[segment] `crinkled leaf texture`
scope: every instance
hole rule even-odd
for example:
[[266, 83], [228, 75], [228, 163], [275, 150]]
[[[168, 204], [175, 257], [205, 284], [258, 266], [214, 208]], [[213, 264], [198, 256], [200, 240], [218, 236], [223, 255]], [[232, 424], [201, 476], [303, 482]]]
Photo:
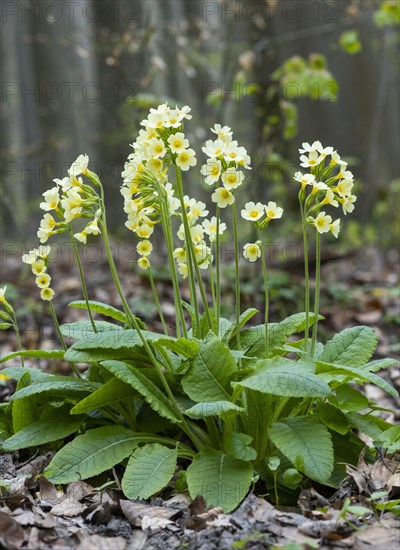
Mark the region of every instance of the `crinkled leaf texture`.
[[190, 496], [194, 498], [199, 495], [202, 495], [206, 501], [208, 506], [221, 507], [225, 512], [229, 512], [236, 508], [245, 497], [249, 489], [253, 474], [253, 467], [252, 463], [236, 459], [221, 451], [209, 448], [205, 448], [196, 455], [192, 463], [187, 470], [187, 480]]
[[106, 426], [90, 430], [76, 438], [61, 449], [54, 457], [43, 473], [54, 483], [68, 483], [82, 479], [86, 479], [97, 475], [111, 468], [129, 456], [132, 452], [143, 439], [144, 434], [139, 434], [120, 426]]
[[322, 362], [339, 364], [351, 367], [361, 367], [369, 360], [375, 351], [378, 339], [375, 331], [369, 327], [363, 326], [346, 329], [335, 335], [331, 340], [327, 342], [321, 355], [318, 359]]
[[269, 430], [269, 436], [274, 444], [293, 464], [297, 470], [304, 472], [309, 478], [322, 483], [330, 478], [334, 465], [334, 457], [332, 440], [329, 432], [326, 426], [320, 423], [315, 417], [309, 416], [303, 416], [299, 417], [286, 419], [272, 424]]
[[143, 371], [128, 364], [120, 361], [103, 361], [102, 366], [116, 377], [132, 387], [141, 394], [150, 406], [160, 415], [175, 423], [180, 423], [181, 419], [178, 415], [173, 405], [163, 393], [146, 375]]
[[62, 359], [64, 356], [64, 350], [22, 350], [24, 351], [19, 351], [8, 354], [0, 358], [0, 363], [4, 363], [10, 359], [17, 357], [30, 357], [34, 358], [57, 359]]
[[[89, 305], [91, 310], [124, 323], [126, 322], [126, 314], [114, 307], [104, 303], [90, 300]], [[85, 300], [81, 300], [77, 301], [74, 301], [68, 304], [70, 307], [83, 309], [87, 309], [87, 305]]]
[[185, 411], [185, 414], [191, 418], [196, 419], [200, 419], [208, 417], [219, 416], [223, 417], [230, 413], [237, 413], [244, 412], [243, 408], [229, 401], [218, 401], [214, 402], [207, 402], [198, 403]]
[[129, 384], [127, 384], [118, 378], [112, 378], [98, 389], [86, 397], [74, 406], [71, 410], [71, 414], [80, 414], [95, 410], [117, 402], [124, 399], [131, 398], [132, 401], [134, 392]]
[[175, 471], [177, 460], [177, 448], [172, 449], [156, 443], [145, 445], [135, 450], [128, 462], [122, 481], [122, 488], [125, 495], [130, 499], [146, 499], [162, 490], [170, 481]]
[[222, 342], [215, 336], [211, 336], [202, 342], [199, 350], [194, 358], [192, 365], [182, 379], [182, 386], [185, 392], [193, 401], [198, 402], [229, 401], [232, 390], [230, 384], [233, 374], [237, 371], [237, 367], [235, 359], [227, 345]]
[[51, 442], [65, 438], [75, 432], [79, 427], [83, 420], [84, 416], [70, 416], [69, 411], [69, 407], [65, 407], [60, 409], [54, 409], [54, 415], [50, 415], [49, 419], [42, 419], [34, 421], [3, 442], [2, 451], [13, 451], [30, 447], [43, 445]]
[[311, 372], [308, 364], [302, 361], [295, 362], [291, 360], [279, 357], [261, 362], [264, 366], [253, 375], [235, 384], [245, 388], [249, 388], [264, 393], [281, 396], [292, 397], [325, 397], [329, 395], [331, 391], [327, 383], [319, 377]]
[[[305, 328], [306, 313], [302, 312], [288, 317], [279, 323], [268, 323], [268, 343], [269, 351], [284, 344], [290, 335], [300, 332]], [[249, 328], [243, 331], [241, 337], [242, 349], [248, 348], [248, 355], [261, 356], [264, 352], [265, 340], [265, 329], [264, 324]], [[309, 313], [309, 327], [315, 322], [315, 314]], [[320, 319], [324, 318], [319, 316]]]

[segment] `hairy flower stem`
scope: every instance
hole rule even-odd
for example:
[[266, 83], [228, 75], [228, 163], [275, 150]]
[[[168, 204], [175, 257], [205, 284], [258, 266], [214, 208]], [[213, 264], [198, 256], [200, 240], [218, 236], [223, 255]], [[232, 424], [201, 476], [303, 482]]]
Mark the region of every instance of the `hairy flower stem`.
[[141, 340], [146, 351], [158, 375], [167, 395], [174, 407], [175, 411], [182, 423], [182, 428], [192, 441], [197, 448], [201, 449], [204, 445], [189, 426], [185, 418], [181, 412], [173, 394], [169, 386], [163, 371], [163, 365], [158, 362], [151, 347], [145, 338], [135, 316], [131, 312], [123, 291], [112, 253], [110, 245], [107, 226], [105, 205], [104, 200], [104, 191], [101, 186], [102, 225], [103, 235], [107, 257], [113, 280], [121, 300], [125, 313], [130, 324], [136, 331]]
[[211, 292], [213, 304], [214, 311], [215, 310], [216, 300], [215, 290], [214, 275], [213, 266], [211, 261], [210, 264], [210, 282]]
[[310, 304], [309, 285], [309, 265], [308, 254], [307, 231], [307, 226], [305, 217], [304, 210], [301, 198], [299, 196], [302, 222], [303, 244], [304, 265], [305, 281], [305, 318], [304, 341], [304, 348], [307, 355], [308, 355], [309, 317]]
[[95, 323], [90, 307], [86, 284], [85, 281], [84, 274], [79, 254], [73, 233], [70, 224], [68, 224], [68, 229], [74, 253], [77, 263], [80, 276], [83, 295], [86, 303], [86, 309], [87, 309], [91, 324], [94, 331], [96, 333], [98, 332]]
[[163, 230], [167, 247], [168, 257], [171, 271], [173, 288], [174, 292], [175, 312], [176, 334], [178, 338], [181, 336], [181, 329], [184, 337], [187, 337], [187, 332], [183, 310], [180, 296], [179, 285], [175, 262], [173, 255], [173, 250], [174, 248], [172, 230], [169, 216], [168, 215], [168, 211], [164, 202], [162, 200], [161, 205], [161, 214]]
[[315, 349], [318, 327], [319, 302], [320, 296], [320, 279], [321, 257], [321, 236], [319, 232], [317, 232], [316, 243], [316, 284], [315, 291], [314, 314], [314, 322], [312, 332], [312, 338], [310, 354], [313, 359]]
[[[186, 209], [184, 203], [182, 179], [181, 169], [176, 165], [176, 175], [178, 195], [180, 201], [187, 247], [188, 257], [191, 256], [193, 262], [193, 266], [195, 270], [196, 277], [202, 300], [204, 309], [208, 324], [210, 329], [213, 330], [213, 325], [209, 309], [206, 295], [197, 260], [195, 256], [194, 248], [189, 225]], [[189, 267], [189, 273], [190, 271], [190, 265]]]
[[[49, 303], [51, 315], [52, 315], [53, 320], [59, 339], [64, 350], [65, 351], [67, 351], [67, 347], [61, 331], [52, 300]], [[71, 363], [71, 367], [73, 371], [77, 378], [82, 379], [81, 375], [77, 369], [74, 363]]]
[[261, 251], [262, 269], [264, 285], [265, 305], [265, 315], [264, 319], [265, 327], [265, 352], [267, 358], [268, 356], [268, 333], [269, 311], [269, 290], [267, 269], [265, 256], [264, 252], [262, 239], [261, 232], [260, 228], [258, 228], [258, 237], [261, 244]]
[[152, 274], [151, 270], [152, 269], [148, 268], [148, 275], [152, 290], [153, 296], [160, 320], [162, 324], [164, 332], [165, 335], [168, 336], [168, 331], [162, 311], [160, 302], [158, 296], [157, 290], [155, 284]]
[[[17, 319], [14, 313], [14, 320], [13, 324], [17, 341], [18, 348], [21, 352], [23, 351], [21, 338], [17, 320]], [[20, 357], [22, 366], [23, 367], [25, 366], [24, 362], [24, 358], [22, 356]]]
[[221, 278], [220, 275], [220, 215], [220, 209], [217, 205], [216, 212], [216, 218], [217, 222], [216, 227], [216, 284], [216, 304], [215, 308], [216, 308], [215, 314], [218, 333], [219, 335], [220, 317], [220, 298], [221, 300], [220, 283]]
[[240, 290], [239, 267], [239, 242], [238, 238], [237, 217], [235, 201], [232, 205], [232, 211], [234, 234], [235, 262], [235, 279], [236, 301], [236, 337], [237, 349], [240, 350], [241, 349], [240, 336], [240, 309], [241, 311], [240, 302]]

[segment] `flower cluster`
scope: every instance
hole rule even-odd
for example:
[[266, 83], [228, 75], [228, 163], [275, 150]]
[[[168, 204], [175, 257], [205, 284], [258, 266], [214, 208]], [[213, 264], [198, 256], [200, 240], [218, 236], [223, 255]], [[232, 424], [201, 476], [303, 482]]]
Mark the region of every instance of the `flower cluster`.
[[240, 168], [251, 169], [250, 164], [251, 160], [245, 148], [238, 145], [237, 141], [233, 139], [231, 128], [217, 124], [210, 130], [217, 136], [215, 140], [208, 140], [202, 149], [208, 158], [206, 163], [201, 167], [201, 173], [205, 178], [206, 185], [216, 185], [216, 188], [211, 197], [213, 202], [220, 208], [224, 208], [234, 203], [234, 190], [242, 185], [244, 178], [244, 174]]
[[51, 250], [50, 246], [41, 246], [32, 250], [28, 253], [22, 256], [22, 261], [30, 265], [32, 272], [36, 277], [35, 281], [37, 285], [41, 290], [40, 295], [43, 300], [49, 301], [53, 300], [55, 294], [53, 289], [50, 288], [51, 280], [51, 276], [47, 273], [48, 265], [48, 258]]
[[[72, 164], [68, 171], [68, 175], [62, 179], [55, 179], [56, 186], [43, 193], [44, 200], [40, 203], [40, 207], [45, 213], [37, 233], [38, 238], [42, 244], [46, 243], [50, 236], [65, 232], [72, 221], [78, 218], [93, 218], [80, 232], [74, 234], [74, 237], [85, 245], [87, 241], [87, 236], [91, 234], [96, 235], [100, 233], [100, 229], [98, 224], [101, 213], [99, 206], [99, 198], [91, 186], [84, 184], [81, 175], [90, 177], [91, 173], [88, 169], [89, 157], [86, 155], [80, 155]], [[54, 212], [59, 217], [57, 221], [50, 212]]]
[[169, 216], [179, 209], [180, 203], [175, 194], [172, 184], [168, 182], [167, 172], [170, 165], [174, 164], [184, 171], [188, 170], [197, 163], [194, 150], [189, 147], [189, 142], [183, 131], [183, 120], [192, 118], [190, 114], [190, 108], [186, 106], [181, 109], [172, 109], [166, 103], [155, 109], [150, 109], [149, 117], [140, 123], [144, 128], [140, 130], [138, 138], [132, 145], [134, 152], [130, 154], [122, 172], [123, 184], [121, 192], [124, 198], [124, 210], [128, 217], [125, 224], [127, 228], [134, 232], [142, 241], [137, 248], [140, 255], [139, 266], [145, 270], [150, 266], [149, 257], [152, 250], [152, 246], [149, 240], [154, 231], [154, 226], [161, 221], [160, 209], [166, 205]]
[[[330, 232], [337, 238], [340, 230], [340, 219], [333, 220], [322, 208], [329, 205], [337, 208], [340, 204], [345, 215], [352, 212], [355, 208], [354, 204], [357, 198], [352, 192], [354, 181], [354, 176], [347, 168], [347, 163], [343, 161], [333, 147], [323, 147], [320, 141], [316, 141], [311, 144], [305, 142], [299, 150], [300, 155], [301, 167], [309, 169], [309, 173], [295, 172], [294, 180], [301, 184], [300, 198], [304, 203], [307, 223], [313, 225], [320, 234]], [[315, 218], [308, 214], [316, 214]]]
[[[260, 235], [262, 230], [267, 227], [271, 219], [278, 219], [282, 217], [283, 212], [283, 208], [279, 207], [275, 202], [269, 201], [267, 205], [260, 203], [249, 202], [245, 204], [245, 208], [241, 210], [241, 215], [243, 219], [253, 222], [256, 229], [259, 230]], [[261, 241], [257, 241], [256, 243], [248, 243], [244, 245], [243, 252], [244, 258], [251, 262], [254, 262], [261, 257]]]

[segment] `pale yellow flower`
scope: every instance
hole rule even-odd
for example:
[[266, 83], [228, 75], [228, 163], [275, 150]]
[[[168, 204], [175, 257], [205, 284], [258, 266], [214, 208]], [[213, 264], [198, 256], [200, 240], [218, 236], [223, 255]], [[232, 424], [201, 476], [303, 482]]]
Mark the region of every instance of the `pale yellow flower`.
[[40, 203], [39, 207], [44, 211], [48, 211], [56, 209], [60, 200], [59, 191], [58, 187], [57, 186], [43, 193], [44, 200], [45, 201]]
[[138, 265], [141, 269], [145, 270], [149, 269], [151, 265], [149, 260], [148, 258], [143, 256], [138, 261]]
[[241, 185], [244, 179], [244, 175], [241, 171], [237, 171], [234, 167], [227, 169], [222, 175], [222, 182], [225, 188], [229, 190], [235, 189]]
[[54, 290], [48, 287], [41, 289], [40, 295], [41, 299], [46, 300], [44, 301], [49, 301], [53, 300], [55, 294]]
[[4, 288], [0, 288], [0, 303], [4, 303], [6, 300], [5, 295], [7, 286], [2, 287]]
[[182, 171], [187, 171], [189, 170], [191, 166], [195, 166], [197, 164], [197, 160], [195, 157], [195, 151], [192, 149], [187, 149], [179, 153], [179, 154], [176, 160], [176, 164], [180, 167]]
[[167, 140], [171, 150], [174, 153], [180, 153], [189, 147], [189, 142], [185, 137], [184, 133], [180, 132], [175, 133], [177, 134], [172, 134]]
[[331, 224], [332, 224], [332, 217], [324, 212], [320, 212], [317, 217], [313, 222], [318, 232], [322, 234], [328, 232], [329, 232]]
[[266, 214], [269, 219], [278, 219], [282, 217], [283, 212], [283, 208], [277, 206], [275, 202], [271, 201], [269, 201], [265, 208], [265, 210]]
[[265, 205], [259, 202], [256, 204], [253, 202], [249, 202], [245, 204], [245, 208], [241, 210], [241, 215], [243, 219], [250, 221], [256, 221], [260, 219], [264, 214], [265, 209]]
[[340, 219], [338, 219], [333, 222], [333, 223], [330, 224], [330, 230], [336, 239], [338, 237], [340, 230]]
[[35, 281], [38, 287], [41, 288], [46, 288], [50, 285], [51, 279], [50, 275], [46, 273], [43, 273], [36, 277]]
[[244, 258], [251, 262], [255, 262], [257, 259], [261, 257], [261, 250], [258, 244], [256, 243], [248, 243], [244, 245], [243, 254]]
[[153, 247], [152, 243], [148, 240], [143, 240], [137, 244], [137, 252], [142, 256], [148, 256], [152, 253]]
[[224, 187], [220, 187], [222, 188], [217, 188], [213, 194], [212, 194], [211, 198], [214, 203], [216, 203], [219, 208], [224, 208], [229, 205], [232, 205], [234, 202], [234, 197], [232, 193], [227, 189]]
[[33, 274], [38, 275], [39, 275], [45, 272], [46, 271], [46, 267], [45, 262], [41, 259], [37, 259], [39, 260], [34, 261], [31, 266]]

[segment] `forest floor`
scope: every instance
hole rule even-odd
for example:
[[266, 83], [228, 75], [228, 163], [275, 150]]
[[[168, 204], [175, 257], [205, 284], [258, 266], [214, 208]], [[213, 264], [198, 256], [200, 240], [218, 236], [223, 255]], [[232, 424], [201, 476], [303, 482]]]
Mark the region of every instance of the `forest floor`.
[[[348, 470], [349, 475], [337, 491], [311, 484], [302, 491], [295, 507], [274, 506], [265, 499], [251, 493], [234, 513], [225, 514], [219, 509], [207, 509], [203, 499], [190, 500], [186, 494], [167, 491], [148, 502], [126, 500], [118, 489], [118, 471], [113, 472], [117, 479], [116, 488], [101, 488], [106, 479], [77, 482], [61, 489], [39, 475], [52, 458], [52, 451], [43, 454], [21, 451], [0, 456], [0, 543], [5, 548], [145, 550], [179, 548], [206, 550], [240, 548], [258, 549], [280, 547], [289, 550], [339, 548], [389, 550], [398, 548], [400, 542], [399, 519], [389, 511], [376, 511], [369, 500], [370, 493], [385, 490], [392, 499], [400, 499], [400, 481], [399, 464], [393, 457], [379, 457], [374, 464], [367, 464], [361, 456], [357, 468]], [[323, 294], [321, 312], [325, 319], [321, 326], [321, 337], [327, 339], [331, 333], [350, 326], [365, 324], [375, 329], [380, 341], [375, 357], [400, 357], [398, 334], [400, 324], [399, 255], [397, 251], [381, 251], [371, 248], [360, 253], [326, 258], [322, 267]], [[23, 269], [19, 258], [10, 257], [2, 267], [2, 280], [7, 286], [7, 298], [16, 306], [25, 348], [48, 349], [59, 346], [46, 305], [37, 297], [38, 291], [29, 269]], [[271, 321], [277, 321], [300, 309], [303, 285], [301, 260], [273, 266], [270, 270], [271, 296]], [[71, 261], [62, 259], [51, 266], [52, 286], [56, 292], [55, 307], [61, 323], [84, 319], [84, 311], [67, 307], [69, 302], [81, 298], [78, 274]], [[120, 258], [118, 266], [124, 288], [134, 312], [154, 330], [162, 329], [153, 304], [149, 283], [132, 270], [132, 262]], [[119, 307], [120, 303], [104, 260], [84, 261], [90, 298]], [[262, 311], [262, 281], [254, 266], [245, 266], [242, 287], [242, 308], [255, 307]], [[368, 398], [395, 412], [386, 414], [385, 420], [400, 423], [399, 403], [375, 386], [366, 385], [364, 390]], [[160, 269], [155, 273], [159, 295], [168, 324], [173, 325], [174, 309], [166, 270]], [[224, 270], [223, 306], [227, 317], [233, 309], [234, 287], [228, 283], [233, 269], [227, 264]], [[59, 360], [51, 365], [42, 360], [26, 360], [25, 365], [63, 374], [70, 372], [67, 364]], [[355, 514], [340, 514], [347, 497], [354, 504], [365, 506], [372, 511], [362, 519]], [[0, 356], [16, 349], [15, 335], [2, 332], [0, 343]], [[400, 368], [396, 366], [381, 374], [396, 388], [400, 389]], [[0, 385], [0, 401], [7, 401], [14, 389], [11, 380]], [[253, 323], [262, 322], [261, 314]]]

